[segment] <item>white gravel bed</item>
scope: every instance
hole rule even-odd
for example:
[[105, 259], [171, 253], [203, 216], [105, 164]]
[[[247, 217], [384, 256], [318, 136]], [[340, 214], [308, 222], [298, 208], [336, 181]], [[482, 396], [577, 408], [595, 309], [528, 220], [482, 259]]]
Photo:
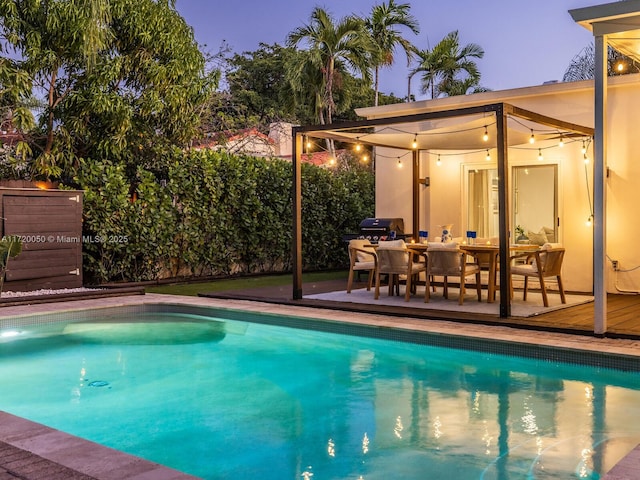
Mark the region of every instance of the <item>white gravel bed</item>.
[[31, 291], [20, 291], [16, 292], [8, 291], [4, 291], [0, 294], [2, 298], [13, 298], [22, 297], [37, 296], [59, 294], [65, 294], [103, 290], [99, 288], [90, 288], [80, 287], [82, 288], [58, 289], [43, 289]]

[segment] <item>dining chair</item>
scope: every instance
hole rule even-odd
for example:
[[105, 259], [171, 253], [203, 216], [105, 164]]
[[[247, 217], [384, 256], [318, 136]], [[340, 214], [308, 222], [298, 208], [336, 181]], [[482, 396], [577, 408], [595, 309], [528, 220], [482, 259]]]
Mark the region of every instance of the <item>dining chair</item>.
[[561, 299], [562, 304], [566, 304], [566, 299], [562, 281], [561, 272], [565, 249], [557, 244], [551, 244], [547, 243], [541, 247], [538, 251], [519, 254], [511, 257], [512, 260], [525, 258], [525, 263], [521, 264], [515, 264], [510, 267], [511, 276], [510, 279], [510, 290], [512, 298], [513, 296], [513, 276], [516, 275], [524, 276], [524, 281], [523, 300], [527, 301], [528, 283], [529, 277], [535, 277], [539, 282], [543, 299], [543, 303], [545, 307], [549, 306], [546, 283], [545, 278], [552, 277], [556, 278]]
[[389, 279], [389, 295], [393, 295], [393, 287], [399, 284], [400, 276], [405, 276], [406, 280], [405, 301], [409, 301], [417, 279], [420, 273], [426, 271], [426, 262], [415, 260], [421, 253], [407, 247], [403, 240], [380, 242], [377, 249], [378, 264], [376, 272], [375, 300], [379, 299], [380, 280], [380, 276], [384, 274], [388, 275]]
[[374, 248], [368, 240], [364, 239], [350, 239], [348, 249], [349, 253], [350, 265], [347, 288], [347, 293], [351, 293], [353, 282], [354, 272], [359, 272], [366, 271], [368, 274], [367, 292], [371, 290], [377, 267], [377, 256]]
[[468, 254], [460, 249], [456, 243], [445, 244], [430, 244], [427, 250], [427, 256], [426, 285], [424, 303], [430, 302], [430, 287], [434, 276], [439, 276], [443, 277], [443, 296], [448, 299], [448, 277], [459, 277], [460, 281], [459, 304], [463, 304], [466, 291], [466, 278], [473, 275], [475, 276], [478, 301], [481, 301], [481, 275], [480, 267], [477, 262], [469, 263], [467, 261]]

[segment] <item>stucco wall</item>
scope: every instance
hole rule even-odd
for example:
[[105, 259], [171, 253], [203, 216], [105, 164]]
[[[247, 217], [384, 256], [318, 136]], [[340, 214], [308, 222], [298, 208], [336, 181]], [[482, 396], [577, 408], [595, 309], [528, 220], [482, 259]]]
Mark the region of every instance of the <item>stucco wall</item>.
[[[640, 223], [636, 208], [640, 207], [640, 134], [637, 127], [640, 108], [640, 75], [611, 78], [608, 96], [607, 161], [610, 171], [607, 181], [607, 254], [610, 259], [618, 260], [622, 271], [615, 273], [608, 262], [608, 292], [623, 290], [636, 291], [640, 289], [640, 270], [627, 271], [640, 266], [640, 254], [635, 245], [640, 237]], [[483, 162], [484, 155], [442, 153], [440, 166], [436, 165], [438, 152], [421, 152], [420, 177], [430, 177], [430, 187], [420, 187], [420, 226], [412, 226], [412, 196], [410, 156], [402, 157], [403, 168], [398, 168], [397, 158], [407, 151], [378, 148], [376, 160], [376, 215], [382, 217], [404, 217], [406, 231], [428, 230], [431, 238], [435, 237], [441, 224], [452, 223], [454, 236], [463, 236], [466, 229], [463, 205], [463, 165]], [[588, 150], [589, 163], [585, 168], [580, 141], [560, 147], [545, 149], [543, 163], [558, 164], [558, 213], [560, 221], [557, 238], [567, 249], [563, 271], [565, 287], [569, 291], [591, 292], [593, 279], [592, 268], [593, 229], [585, 225], [593, 198], [593, 147]], [[594, 122], [594, 95], [592, 82], [577, 82], [519, 89], [414, 103], [365, 110], [369, 118], [427, 111], [442, 108], [462, 107], [480, 103], [505, 102], [539, 113], [582, 125], [592, 126]], [[513, 149], [509, 150], [509, 165], [538, 165], [537, 150]]]

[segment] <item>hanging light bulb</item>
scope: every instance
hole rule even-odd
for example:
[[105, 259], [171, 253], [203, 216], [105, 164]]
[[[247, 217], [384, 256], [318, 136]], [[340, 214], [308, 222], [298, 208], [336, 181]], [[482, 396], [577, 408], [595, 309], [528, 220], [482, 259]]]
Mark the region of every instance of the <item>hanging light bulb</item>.
[[581, 153], [584, 155], [587, 153], [587, 149], [585, 140], [583, 140], [582, 143]]
[[365, 163], [368, 161], [368, 157], [366, 154], [362, 156], [362, 162]]
[[589, 160], [590, 161], [587, 155], [585, 153], [583, 156], [583, 160], [585, 164], [589, 164]]
[[485, 128], [483, 137], [483, 141], [487, 142], [489, 140], [489, 136], [488, 131], [486, 126], [483, 128]]
[[437, 160], [436, 164], [437, 166], [441, 166], [441, 158], [439, 154]]
[[541, 149], [539, 149], [538, 157], [538, 161], [543, 161], [544, 159]]
[[417, 149], [418, 145], [417, 138], [417, 134], [415, 134], [414, 137], [414, 139], [412, 143], [412, 147], [413, 149]]
[[311, 142], [307, 136], [306, 143], [307, 150], [309, 150], [310, 149], [312, 145]]
[[564, 140], [562, 135], [560, 136], [559, 147], [562, 148], [564, 147]]
[[587, 227], [591, 227], [592, 225], [592, 223], [593, 215], [590, 215], [585, 223], [586, 228]]
[[362, 148], [361, 144], [358, 142], [355, 147], [356, 152], [360, 152]]
[[530, 145], [531, 144], [535, 143], [535, 138], [534, 133], [532, 128], [531, 131], [531, 135], [529, 141]]
[[397, 166], [398, 168], [402, 168], [403, 166], [402, 162], [400, 158], [398, 158]]
[[485, 160], [490, 162], [491, 158], [488, 148], [486, 151], [486, 155]]

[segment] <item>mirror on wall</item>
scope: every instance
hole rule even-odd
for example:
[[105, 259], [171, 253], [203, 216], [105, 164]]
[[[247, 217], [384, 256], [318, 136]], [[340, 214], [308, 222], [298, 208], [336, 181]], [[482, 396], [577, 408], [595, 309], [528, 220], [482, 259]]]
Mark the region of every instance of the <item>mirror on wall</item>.
[[527, 241], [531, 243], [542, 244], [546, 241], [553, 243], [557, 241], [557, 220], [558, 216], [557, 207], [558, 203], [557, 196], [557, 165], [531, 165], [513, 167], [512, 186], [513, 212], [512, 233], [517, 241]]

